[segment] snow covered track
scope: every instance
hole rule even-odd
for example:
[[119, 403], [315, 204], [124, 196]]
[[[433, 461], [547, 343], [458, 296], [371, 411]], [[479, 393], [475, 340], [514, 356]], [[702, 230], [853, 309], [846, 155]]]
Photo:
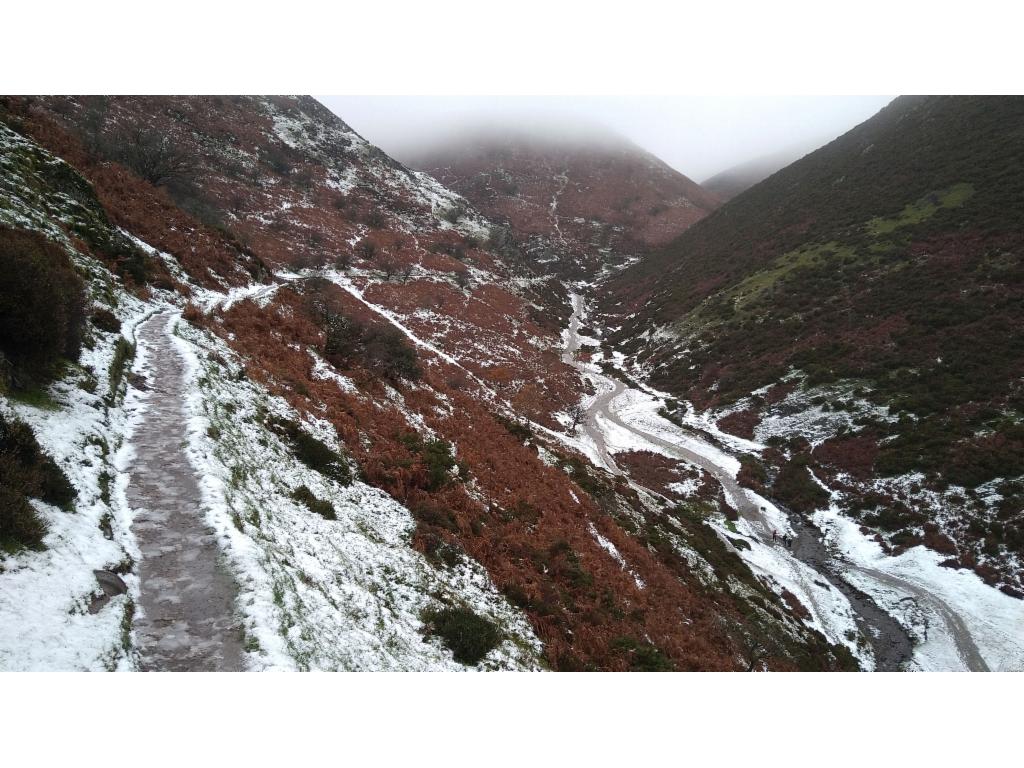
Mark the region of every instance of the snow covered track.
[[129, 503], [137, 510], [133, 527], [141, 553], [140, 572], [140, 614], [134, 622], [141, 670], [182, 671], [243, 670], [243, 633], [234, 612], [238, 588], [220, 564], [221, 554], [216, 538], [201, 517], [202, 495], [184, 449], [186, 435], [183, 409], [184, 363], [169, 334], [167, 325], [176, 317], [171, 313], [160, 313], [139, 326], [140, 368], [149, 377], [144, 416], [133, 438], [134, 458], [130, 467]]

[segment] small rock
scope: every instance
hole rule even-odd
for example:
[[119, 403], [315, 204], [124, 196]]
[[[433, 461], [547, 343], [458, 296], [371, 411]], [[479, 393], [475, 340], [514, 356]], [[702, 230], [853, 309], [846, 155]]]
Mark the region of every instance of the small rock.
[[146, 377], [134, 372], [129, 372], [127, 376], [129, 383], [136, 389], [142, 391], [148, 391], [148, 380]]
[[99, 596], [95, 596], [91, 598], [88, 608], [88, 612], [93, 615], [98, 613], [106, 604], [110, 602], [110, 597], [105, 594]]
[[127, 586], [120, 576], [108, 570], [94, 570], [94, 574], [100, 586], [107, 597], [111, 597], [127, 593]]

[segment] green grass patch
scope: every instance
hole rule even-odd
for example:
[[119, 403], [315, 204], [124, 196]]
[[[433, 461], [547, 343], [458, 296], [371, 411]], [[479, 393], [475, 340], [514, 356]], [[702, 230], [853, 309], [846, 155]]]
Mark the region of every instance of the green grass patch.
[[114, 349], [114, 354], [109, 367], [109, 385], [107, 401], [110, 405], [116, 402], [121, 383], [135, 353], [135, 346], [122, 336], [117, 339]]
[[941, 209], [958, 207], [964, 204], [975, 192], [973, 184], [960, 183], [941, 191], [931, 193], [914, 203], [908, 205], [894, 218], [877, 217], [870, 220], [865, 227], [868, 233], [877, 237], [891, 233], [900, 228], [917, 224], [929, 219]]
[[58, 409], [59, 405], [50, 394], [47, 387], [34, 387], [26, 389], [13, 389], [7, 393], [8, 397], [15, 401], [41, 410], [54, 411]]

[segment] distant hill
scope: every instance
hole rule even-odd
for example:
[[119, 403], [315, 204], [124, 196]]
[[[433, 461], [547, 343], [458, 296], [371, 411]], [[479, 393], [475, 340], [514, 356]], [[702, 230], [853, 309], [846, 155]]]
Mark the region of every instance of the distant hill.
[[587, 276], [600, 263], [668, 243], [719, 205], [717, 197], [636, 145], [615, 134], [587, 127], [559, 126], [555, 130], [508, 126], [474, 129], [408, 159], [413, 166], [426, 171], [467, 198], [487, 217], [504, 223], [529, 242], [536, 260], [551, 265], [550, 269], [575, 277]]
[[[814, 144], [806, 144], [799, 147], [792, 147], [737, 164], [701, 182], [701, 186], [725, 202], [737, 196], [808, 153], [814, 148]], [[818, 146], [825, 142], [818, 142]]]

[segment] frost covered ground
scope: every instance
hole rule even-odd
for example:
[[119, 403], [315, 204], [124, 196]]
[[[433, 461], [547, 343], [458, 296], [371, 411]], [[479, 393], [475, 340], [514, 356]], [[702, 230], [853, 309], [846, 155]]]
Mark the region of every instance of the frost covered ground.
[[[939, 566], [942, 556], [923, 547], [914, 547], [895, 557], [885, 555], [879, 544], [862, 534], [857, 524], [842, 515], [833, 507], [815, 514], [815, 524], [825, 532], [827, 542], [838, 550], [842, 569], [849, 581], [870, 595], [908, 629], [915, 640], [913, 667], [920, 670], [935, 671], [964, 669], [965, 662], [949, 625], [943, 616], [943, 604], [960, 616], [985, 663], [992, 671], [1024, 671], [1024, 602], [1009, 596], [987, 585], [972, 571]], [[938, 598], [939, 604], [873, 576], [872, 571], [897, 578]]]
[[[186, 405], [189, 422], [189, 456], [200, 477], [208, 524], [216, 531], [239, 582], [240, 606], [254, 668], [394, 670], [464, 669], [438, 639], [424, 640], [421, 612], [429, 608], [464, 605], [499, 624], [507, 639], [478, 665], [483, 669], [539, 669], [540, 645], [525, 618], [502, 598], [479, 565], [465, 559], [455, 568], [436, 568], [409, 545], [414, 524], [410, 511], [383, 493], [358, 481], [344, 487], [301, 464], [264, 422], [267, 414], [299, 420], [286, 403], [239, 376], [240, 367], [232, 352], [220, 340], [180, 322], [176, 330], [195, 385]], [[291, 497], [292, 491], [303, 484], [333, 506], [338, 520], [320, 518]], [[303, 425], [325, 443], [335, 443], [331, 427], [308, 421]]]
[[[124, 406], [109, 403], [111, 365], [118, 339], [134, 340], [134, 328], [151, 313], [152, 307], [121, 293], [114, 312], [122, 322], [121, 334], [93, 333], [92, 347], [83, 350], [79, 363], [49, 389], [50, 405], [34, 406], [0, 397], [0, 407], [6, 416], [14, 415], [30, 425], [41, 447], [60, 465], [78, 493], [74, 511], [69, 513], [35, 500], [31, 501], [48, 525], [44, 552], [24, 551], [0, 561], [0, 670], [74, 670], [133, 669], [135, 664], [130, 632], [139, 581], [131, 572], [139, 553], [131, 531], [132, 513], [125, 498], [127, 444], [139, 414], [133, 407], [130, 394]], [[94, 614], [89, 605], [103, 593], [92, 571], [108, 570], [120, 573], [128, 588], [127, 594], [115, 596]], [[103, 271], [97, 264], [87, 265], [92, 271]]]

